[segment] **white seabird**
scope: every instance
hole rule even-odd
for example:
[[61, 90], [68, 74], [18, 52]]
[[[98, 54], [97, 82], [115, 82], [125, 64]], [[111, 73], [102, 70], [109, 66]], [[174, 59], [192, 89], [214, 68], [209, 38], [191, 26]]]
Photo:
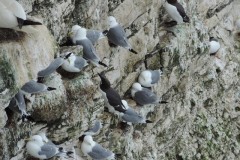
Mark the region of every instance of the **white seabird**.
[[168, 0], [166, 1], [164, 6], [167, 12], [174, 21], [178, 23], [176, 24], [180, 24], [184, 22], [188, 22], [190, 21], [188, 16], [186, 14], [184, 9], [182, 5], [177, 2], [177, 0]]
[[113, 16], [109, 16], [108, 19], [109, 30], [108, 31], [104, 31], [104, 35], [105, 33], [106, 35], [107, 36], [109, 41], [115, 45], [120, 46], [127, 49], [131, 52], [135, 54], [137, 54], [138, 53], [134, 50], [132, 48], [126, 36], [124, 29], [123, 30], [122, 25], [121, 27]]
[[84, 135], [79, 138], [79, 139], [82, 143], [81, 145], [81, 149], [85, 156], [87, 155], [91, 157], [92, 159], [96, 160], [113, 159], [114, 159], [115, 155], [114, 153], [109, 150], [108, 150], [104, 148], [99, 144], [94, 141], [93, 140], [91, 135]]
[[74, 53], [69, 52], [65, 54], [70, 54], [70, 55], [64, 62], [61, 66], [65, 71], [72, 72], [80, 72], [84, 67], [88, 65], [87, 61], [83, 58], [75, 55]]
[[102, 125], [100, 121], [98, 120], [97, 120], [92, 128], [91, 128], [84, 132], [84, 135], [94, 135], [98, 133], [102, 127]]
[[140, 115], [131, 108], [129, 107], [127, 102], [124, 100], [122, 100], [122, 102], [124, 105], [126, 109], [126, 112], [122, 113], [120, 113], [120, 116], [123, 121], [129, 123], [152, 123], [152, 121], [148, 120], [147, 120], [142, 116]]
[[70, 33], [71, 39], [74, 44], [83, 46], [83, 58], [90, 61], [92, 63], [97, 66], [100, 65], [107, 67], [107, 65], [101, 62], [100, 59], [96, 53], [96, 51], [94, 47], [93, 46], [92, 42], [86, 37], [87, 31], [85, 28], [79, 28], [75, 26], [73, 26], [71, 31]]
[[19, 3], [15, 0], [1, 0], [0, 3], [0, 28], [13, 28], [18, 27], [21, 29], [23, 25], [40, 25], [42, 24], [38, 22], [34, 22], [30, 20], [27, 20], [26, 14], [23, 8], [20, 3]]
[[73, 53], [69, 53], [67, 54], [62, 57], [61, 56], [57, 58], [56, 58], [50, 63], [48, 67], [42, 70], [37, 73], [38, 78], [38, 82], [41, 83], [43, 82], [44, 77], [46, 77], [50, 75], [51, 74], [56, 71], [56, 69], [60, 67], [65, 61], [65, 60], [69, 58], [69, 56]]
[[64, 156], [65, 154], [69, 154], [72, 152], [64, 152], [62, 147], [58, 148], [55, 144], [51, 143], [44, 143], [43, 138], [39, 135], [35, 135], [31, 137], [30, 138], [26, 145], [27, 151], [30, 155], [36, 158], [43, 159], [47, 159], [51, 158], [55, 156]]
[[39, 83], [33, 80], [30, 80], [30, 81], [26, 83], [21, 87], [21, 91], [25, 94], [33, 94], [38, 93], [45, 92], [53, 90], [56, 90], [56, 88], [46, 86], [45, 84]]
[[146, 88], [144, 88], [138, 83], [134, 83], [132, 86], [131, 90], [131, 94], [134, 100], [140, 105], [154, 104], [161, 103], [168, 103], [165, 101], [160, 101], [156, 94], [154, 93], [150, 90]]
[[212, 37], [210, 37], [210, 48], [209, 53], [210, 51], [210, 56], [216, 56], [218, 59], [217, 54], [217, 53], [221, 46], [220, 45], [220, 44], [216, 38]]
[[142, 86], [147, 87], [151, 87], [156, 83], [158, 82], [162, 73], [163, 72], [159, 69], [160, 70], [146, 70], [141, 72], [138, 78], [138, 81]]

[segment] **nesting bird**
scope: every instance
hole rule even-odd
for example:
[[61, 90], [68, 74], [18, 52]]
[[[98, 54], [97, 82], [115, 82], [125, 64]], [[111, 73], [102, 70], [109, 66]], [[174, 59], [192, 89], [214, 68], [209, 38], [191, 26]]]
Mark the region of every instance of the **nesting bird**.
[[88, 65], [87, 61], [83, 58], [75, 55], [74, 53], [69, 52], [65, 54], [70, 54], [70, 55], [64, 62], [61, 66], [65, 71], [72, 72], [80, 72], [84, 67]]
[[210, 56], [214, 56], [218, 58], [217, 55], [217, 53], [220, 48], [220, 44], [216, 38], [212, 37], [210, 37], [210, 49], [209, 53], [210, 51]]
[[108, 31], [104, 31], [104, 35], [105, 33], [106, 35], [107, 36], [109, 41], [115, 45], [120, 46], [127, 49], [131, 52], [135, 54], [137, 54], [138, 53], [134, 50], [132, 48], [130, 44], [131, 43], [129, 43], [124, 30], [121, 25], [119, 25], [115, 18], [116, 17], [110, 16], [109, 15], [108, 20], [109, 29]]
[[156, 94], [155, 94], [150, 90], [146, 88], [144, 88], [138, 83], [134, 83], [132, 86], [131, 90], [131, 94], [134, 100], [140, 105], [154, 104], [161, 103], [168, 103], [165, 101], [160, 101]]
[[110, 159], [114, 159], [115, 155], [114, 153], [109, 150], [108, 150], [104, 148], [99, 144], [94, 141], [93, 140], [91, 135], [84, 135], [80, 137], [79, 136], [79, 140], [83, 143], [81, 145], [81, 149], [85, 156], [87, 155], [91, 157], [92, 159], [97, 160]]
[[35, 135], [31, 137], [30, 138], [26, 145], [27, 151], [30, 155], [36, 158], [43, 159], [47, 159], [51, 158], [55, 156], [62, 156], [67, 155], [73, 152], [67, 152], [63, 151], [63, 149], [61, 146], [60, 148], [55, 145], [56, 144], [50, 143], [45, 143], [41, 135]]
[[162, 73], [163, 72], [159, 69], [160, 70], [146, 70], [141, 72], [138, 78], [138, 81], [142, 86], [147, 87], [151, 87], [158, 82]]
[[41, 25], [41, 23], [32, 21], [31, 20], [27, 20], [26, 14], [23, 8], [20, 3], [19, 3], [15, 0], [1, 0], [0, 3], [0, 28], [12, 28], [19, 27], [20, 29], [25, 25]]
[[55, 90], [57, 89], [55, 88], [46, 86], [45, 84], [39, 83], [33, 80], [30, 80], [30, 81], [26, 83], [21, 87], [21, 91], [25, 94], [32, 94], [44, 92]]
[[121, 112], [125, 112], [125, 108], [123, 104], [122, 103], [121, 98], [117, 91], [111, 87], [111, 85], [109, 81], [106, 77], [103, 71], [102, 73], [98, 74], [101, 79], [100, 89], [101, 89], [103, 97], [104, 97], [105, 102], [108, 102], [109, 106], [108, 104], [109, 111], [114, 113], [116, 111], [114, 110]]
[[71, 39], [74, 44], [83, 46], [83, 58], [90, 61], [92, 63], [97, 66], [100, 65], [107, 67], [107, 65], [101, 62], [100, 59], [96, 53], [96, 51], [94, 47], [93, 46], [92, 42], [88, 39], [86, 35], [87, 35], [87, 30], [84, 28], [79, 27], [75, 25], [74, 27], [73, 25], [70, 35], [71, 35]]
[[179, 4], [177, 0], [168, 0], [166, 1], [164, 6], [167, 12], [170, 16], [176, 23], [173, 24], [180, 24], [184, 22], [190, 22], [190, 20], [188, 16], [187, 16], [183, 7], [181, 4]]
[[147, 120], [142, 116], [140, 115], [131, 108], [129, 107], [127, 102], [124, 100], [122, 100], [123, 105], [125, 106], [126, 110], [124, 113], [120, 113], [120, 116], [123, 121], [129, 123], [152, 123], [152, 121], [148, 120]]
[[50, 63], [48, 67], [42, 70], [37, 73], [38, 78], [38, 82], [41, 83], [43, 82], [43, 79], [51, 74], [56, 71], [56, 69], [60, 67], [63, 63], [64, 65], [65, 60], [69, 58], [70, 57], [72, 53], [70, 51], [69, 53], [65, 55], [62, 58], [61, 56], [57, 58], [56, 58]]

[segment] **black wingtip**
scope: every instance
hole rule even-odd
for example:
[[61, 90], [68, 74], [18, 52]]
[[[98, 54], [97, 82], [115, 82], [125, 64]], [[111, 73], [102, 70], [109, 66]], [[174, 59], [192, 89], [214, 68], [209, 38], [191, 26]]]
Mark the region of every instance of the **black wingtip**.
[[178, 24], [177, 23], [176, 21], [171, 21], [169, 22], [165, 22], [165, 26], [168, 27], [172, 27]]
[[166, 101], [161, 101], [158, 103], [163, 104], [169, 103]]
[[131, 49], [129, 49], [129, 51], [135, 54], [138, 54], [135, 50]]
[[37, 79], [37, 83], [44, 83], [44, 77], [38, 77]]
[[105, 36], [107, 36], [109, 30], [105, 30], [101, 33]]
[[24, 20], [23, 25], [42, 25], [42, 23], [33, 21], [31, 20]]
[[153, 123], [153, 121], [147, 120], [146, 119], [146, 123]]
[[183, 22], [188, 23], [190, 23], [190, 20], [188, 16], [186, 15], [187, 16], [183, 17]]
[[104, 67], [108, 67], [106, 64], [100, 61], [99, 60], [98, 64], [104, 66]]
[[217, 54], [215, 53], [211, 53], [210, 56], [215, 56]]
[[48, 91], [55, 90], [57, 89], [53, 87], [48, 87], [47, 89]]

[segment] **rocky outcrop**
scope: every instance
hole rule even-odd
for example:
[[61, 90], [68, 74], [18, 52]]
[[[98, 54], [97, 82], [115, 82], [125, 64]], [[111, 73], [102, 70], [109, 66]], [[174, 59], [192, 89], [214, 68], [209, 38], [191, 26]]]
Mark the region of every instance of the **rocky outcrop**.
[[[27, 1], [19, 0], [30, 16], [34, 16], [43, 22], [45, 26], [36, 26], [37, 33], [28, 35], [21, 33], [16, 34], [11, 31], [0, 30], [1, 37], [7, 37], [0, 40], [0, 129], [0, 154], [4, 160], [13, 159], [31, 159], [26, 152], [24, 139], [43, 130], [44, 125], [48, 137], [57, 143], [72, 149], [76, 150], [76, 159], [86, 159], [80, 151], [78, 138], [97, 118], [104, 123], [100, 133], [93, 139], [116, 153], [121, 153], [120, 159], [238, 159], [240, 148], [240, 136], [239, 132], [240, 118], [240, 109], [239, 105], [240, 93], [239, 83], [240, 71], [239, 43], [234, 22], [238, 19], [240, 3], [236, 0], [228, 0], [210, 1], [206, 0], [194, 1], [188, 1], [180, 0], [190, 18], [190, 24], [183, 24], [170, 28], [164, 28], [164, 22], [170, 20], [163, 7], [164, 1], [152, 0], [139, 1], [135, 0], [118, 0], [101, 2], [96, 0], [84, 1], [64, 0], [52, 1], [35, 0]], [[35, 95], [34, 100], [27, 105], [27, 111], [41, 123], [34, 124], [29, 122], [22, 123], [18, 122], [19, 115], [13, 115], [10, 125], [6, 125], [8, 119], [4, 110], [8, 105], [9, 101], [23, 84], [31, 79], [35, 79], [38, 71], [46, 67], [60, 52], [68, 50], [81, 54], [81, 47], [60, 48], [59, 44], [64, 42], [72, 25], [77, 24], [90, 28], [102, 30], [107, 29], [106, 20], [108, 15], [113, 15], [124, 28], [133, 47], [139, 54], [135, 55], [120, 47], [110, 48], [106, 39], [100, 40], [96, 46], [97, 54], [109, 65], [107, 69], [100, 67], [96, 68], [91, 64], [78, 74], [73, 76], [65, 75], [60, 72], [54, 73], [45, 80], [47, 85], [57, 88], [56, 91]], [[97, 74], [106, 69], [106, 75], [113, 87], [117, 90], [123, 98], [128, 100], [130, 105], [140, 113], [155, 123], [150, 124], [134, 125], [124, 130], [120, 129], [118, 116], [104, 112], [104, 103], [99, 88], [100, 79]], [[154, 92], [168, 102], [168, 104], [154, 105], [139, 107], [130, 98], [129, 90], [140, 72], [146, 68], [157, 69], [163, 66], [163, 75], [160, 82], [154, 88]], [[210, 35], [218, 38], [221, 45], [218, 55], [220, 59], [208, 55]]]

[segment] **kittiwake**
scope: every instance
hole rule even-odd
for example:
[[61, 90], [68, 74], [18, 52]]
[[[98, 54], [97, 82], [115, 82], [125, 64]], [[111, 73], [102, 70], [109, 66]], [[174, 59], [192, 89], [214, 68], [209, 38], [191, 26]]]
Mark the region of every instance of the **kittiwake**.
[[122, 103], [121, 98], [117, 91], [111, 87], [111, 85], [109, 81], [106, 77], [104, 73], [105, 72], [100, 72], [102, 73], [98, 74], [101, 79], [100, 89], [101, 89], [103, 97], [104, 97], [105, 102], [109, 103], [107, 104], [109, 111], [115, 113], [115, 110], [119, 112], [124, 112], [126, 111], [124, 105]]
[[26, 83], [21, 87], [21, 91], [25, 94], [33, 94], [38, 93], [45, 92], [53, 90], [56, 90], [56, 88], [46, 86], [45, 84], [39, 83], [33, 80], [30, 80], [30, 81]]
[[214, 56], [218, 58], [220, 57], [217, 57], [217, 53], [220, 48], [220, 44], [216, 38], [212, 37], [210, 37], [209, 41], [210, 39], [210, 48], [209, 53], [210, 51], [210, 56]]
[[62, 147], [58, 148], [55, 144], [51, 143], [44, 143], [43, 138], [39, 135], [35, 135], [31, 137], [30, 138], [26, 145], [27, 151], [30, 155], [36, 158], [43, 159], [48, 159], [55, 156], [64, 156], [69, 154], [73, 152], [69, 151], [71, 152], [65, 152]]
[[85, 28], [79, 28], [75, 26], [73, 26], [71, 31], [70, 33], [72, 41], [74, 44], [83, 46], [83, 58], [90, 61], [91, 62], [95, 65], [98, 66], [98, 64], [103, 65], [101, 66], [107, 67], [107, 65], [101, 62], [100, 59], [96, 53], [96, 51], [91, 41], [86, 37], [87, 31]]
[[138, 78], [138, 81], [142, 86], [147, 87], [151, 87], [156, 83], [158, 82], [162, 73], [163, 72], [159, 69], [160, 70], [146, 70], [141, 72]]
[[38, 72], [37, 77], [38, 75], [38, 82], [41, 83], [43, 82], [44, 77], [46, 77], [50, 75], [51, 74], [56, 71], [56, 69], [60, 67], [65, 61], [65, 60], [69, 58], [69, 57], [72, 53], [69, 52], [69, 53], [63, 56], [61, 56], [57, 58], [56, 58], [50, 63], [48, 67]]
[[98, 133], [102, 127], [102, 125], [100, 121], [98, 120], [97, 120], [92, 128], [91, 128], [84, 132], [84, 135], [94, 135]]
[[128, 105], [127, 101], [123, 100], [122, 101], [123, 105], [125, 106], [126, 110], [124, 113], [120, 113], [120, 116], [123, 121], [129, 123], [152, 123], [152, 121], [148, 120], [147, 120], [142, 116], [140, 115], [131, 108]]
[[134, 50], [132, 48], [130, 44], [131, 43], [129, 43], [124, 30], [120, 24], [116, 21], [115, 17], [111, 16], [109, 16], [108, 19], [109, 30], [104, 31], [103, 33], [107, 36], [109, 41], [114, 44], [118, 46], [120, 46], [127, 49], [131, 52], [135, 54], [137, 54], [138, 53]]
[[26, 14], [23, 8], [20, 3], [19, 3], [15, 0], [1, 0], [0, 3], [0, 28], [12, 28], [19, 27], [20, 29], [25, 25], [41, 25], [41, 23], [40, 22], [36, 22], [29, 20], [27, 20]]
[[74, 53], [68, 52], [65, 54], [70, 54], [70, 55], [64, 62], [61, 66], [65, 71], [72, 72], [80, 72], [84, 67], [88, 65], [87, 61], [83, 58], [75, 55]]
[[113, 159], [115, 158], [115, 154], [109, 150], [108, 150], [104, 148], [99, 144], [94, 141], [93, 140], [91, 135], [84, 135], [80, 137], [79, 136], [79, 140], [83, 143], [81, 145], [81, 149], [83, 153], [85, 156], [87, 155], [91, 157], [92, 159], [96, 160]]
[[166, 1], [164, 6], [167, 12], [174, 21], [168, 22], [166, 23], [172, 24], [174, 25], [183, 23], [184, 22], [190, 22], [190, 20], [188, 16], [187, 16], [183, 7], [177, 0], [168, 0]]
[[146, 88], [144, 88], [138, 83], [134, 83], [132, 86], [131, 90], [131, 94], [134, 100], [140, 105], [154, 104], [161, 103], [168, 103], [165, 101], [160, 101], [156, 94], [154, 93], [150, 90]]

